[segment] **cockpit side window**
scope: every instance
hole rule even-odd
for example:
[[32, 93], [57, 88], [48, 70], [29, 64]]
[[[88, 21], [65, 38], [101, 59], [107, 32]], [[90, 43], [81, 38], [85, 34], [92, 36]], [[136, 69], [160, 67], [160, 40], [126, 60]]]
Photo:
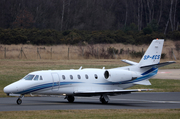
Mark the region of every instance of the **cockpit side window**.
[[36, 75], [34, 79], [34, 80], [38, 80], [39, 79], [39, 75]]
[[35, 75], [30, 74], [26, 76], [23, 78], [26, 80], [32, 80], [33, 79]]
[[43, 80], [42, 76], [40, 76], [40, 80]]

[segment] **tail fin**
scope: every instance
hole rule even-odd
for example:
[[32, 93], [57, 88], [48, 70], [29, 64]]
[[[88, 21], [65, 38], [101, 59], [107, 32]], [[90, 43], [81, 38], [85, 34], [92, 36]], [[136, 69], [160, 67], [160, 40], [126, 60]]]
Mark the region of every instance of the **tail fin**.
[[140, 61], [139, 63], [140, 67], [146, 67], [146, 66], [158, 64], [160, 61], [162, 51], [164, 40], [165, 39], [159, 39], [157, 40], [153, 40], [150, 45], [146, 51], [144, 55]]
[[141, 68], [145, 68], [149, 67], [153, 68], [152, 67], [156, 68], [160, 67], [174, 63], [175, 63], [174, 61], [170, 61], [161, 63], [160, 62], [161, 55], [164, 42], [164, 39], [158, 39], [160, 40], [156, 39], [158, 40], [153, 40], [143, 56], [139, 63], [134, 62], [132, 61], [126, 60], [122, 60], [122, 61], [131, 65], [137, 65]]
[[164, 39], [161, 39], [157, 40], [153, 40], [143, 56], [139, 63], [133, 62], [134, 61], [125, 60], [121, 60], [124, 62], [130, 64], [135, 66], [133, 67], [138, 67], [138, 70], [140, 67], [140, 70], [137, 71], [137, 68], [131, 69], [132, 70], [136, 72], [136, 73], [140, 73], [141, 75], [142, 76], [138, 77], [134, 80], [133, 79], [134, 84], [147, 85], [151, 85], [151, 84], [148, 79], [149, 79], [156, 75], [159, 67], [160, 67], [174, 63], [175, 63], [174, 61], [170, 61], [161, 63], [160, 62], [161, 55], [164, 42]]

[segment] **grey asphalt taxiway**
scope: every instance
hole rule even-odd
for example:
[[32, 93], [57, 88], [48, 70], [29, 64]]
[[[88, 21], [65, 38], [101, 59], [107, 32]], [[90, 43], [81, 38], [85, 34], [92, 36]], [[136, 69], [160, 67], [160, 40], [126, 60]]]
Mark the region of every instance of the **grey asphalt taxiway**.
[[99, 100], [99, 97], [75, 97], [75, 102], [73, 103], [68, 103], [67, 99], [66, 101], [63, 96], [55, 97], [24, 97], [21, 105], [17, 105], [16, 102], [17, 98], [13, 97], [4, 98], [0, 98], [0, 111], [12, 111], [33, 110], [58, 110], [79, 109], [180, 109], [180, 92], [140, 92], [136, 93], [114, 96], [109, 96], [110, 100], [108, 104], [101, 104]]

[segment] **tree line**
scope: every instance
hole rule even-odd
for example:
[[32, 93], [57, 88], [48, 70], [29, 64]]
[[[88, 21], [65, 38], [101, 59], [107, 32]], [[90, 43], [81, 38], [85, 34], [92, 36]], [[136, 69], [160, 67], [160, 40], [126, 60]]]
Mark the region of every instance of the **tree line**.
[[180, 0], [119, 0], [35, 0], [31, 1], [27, 0], [1, 0], [0, 3], [0, 28], [14, 28], [18, 27], [25, 28], [33, 28], [33, 27], [41, 29], [53, 29], [61, 31], [64, 30], [70, 30], [74, 29], [85, 30], [116, 30], [123, 29], [133, 23], [137, 24], [138, 29], [139, 31], [146, 27], [151, 23], [155, 21], [156, 25], [158, 26], [158, 30], [162, 32], [162, 33], [166, 33], [170, 31], [178, 30], [180, 18], [179, 11], [180, 13]]
[[142, 44], [149, 44], [153, 39], [160, 38], [179, 40], [180, 38], [180, 31], [176, 31], [170, 32], [166, 35], [159, 33], [154, 32], [150, 32], [150, 33], [145, 30], [138, 32], [131, 31], [113, 30], [94, 31], [80, 30], [72, 30], [62, 31], [46, 29], [41, 30], [39, 29], [25, 29], [19, 28], [17, 29], [0, 29], [0, 44], [24, 44], [45, 45], [55, 45], [59, 44], [84, 45], [88, 44], [107, 43], [114, 43], [135, 44], [135, 45]]
[[117, 42], [137, 44], [138, 43], [147, 43], [154, 38], [170, 38], [174, 40], [179, 40], [180, 2], [180, 0], [38, 0], [34, 1], [24, 0], [0, 0], [0, 26], [1, 30], [0, 37], [0, 43], [9, 44], [13, 43], [17, 44], [21, 43], [44, 44], [76, 44], [81, 42], [94, 43], [115, 43]]

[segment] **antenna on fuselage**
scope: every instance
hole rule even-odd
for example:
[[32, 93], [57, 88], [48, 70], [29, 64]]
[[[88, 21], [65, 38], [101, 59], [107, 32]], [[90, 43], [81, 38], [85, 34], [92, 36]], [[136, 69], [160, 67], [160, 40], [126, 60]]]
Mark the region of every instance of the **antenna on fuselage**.
[[80, 71], [82, 69], [82, 65], [79, 69]]
[[104, 67], [101, 69], [105, 69], [105, 67]]

